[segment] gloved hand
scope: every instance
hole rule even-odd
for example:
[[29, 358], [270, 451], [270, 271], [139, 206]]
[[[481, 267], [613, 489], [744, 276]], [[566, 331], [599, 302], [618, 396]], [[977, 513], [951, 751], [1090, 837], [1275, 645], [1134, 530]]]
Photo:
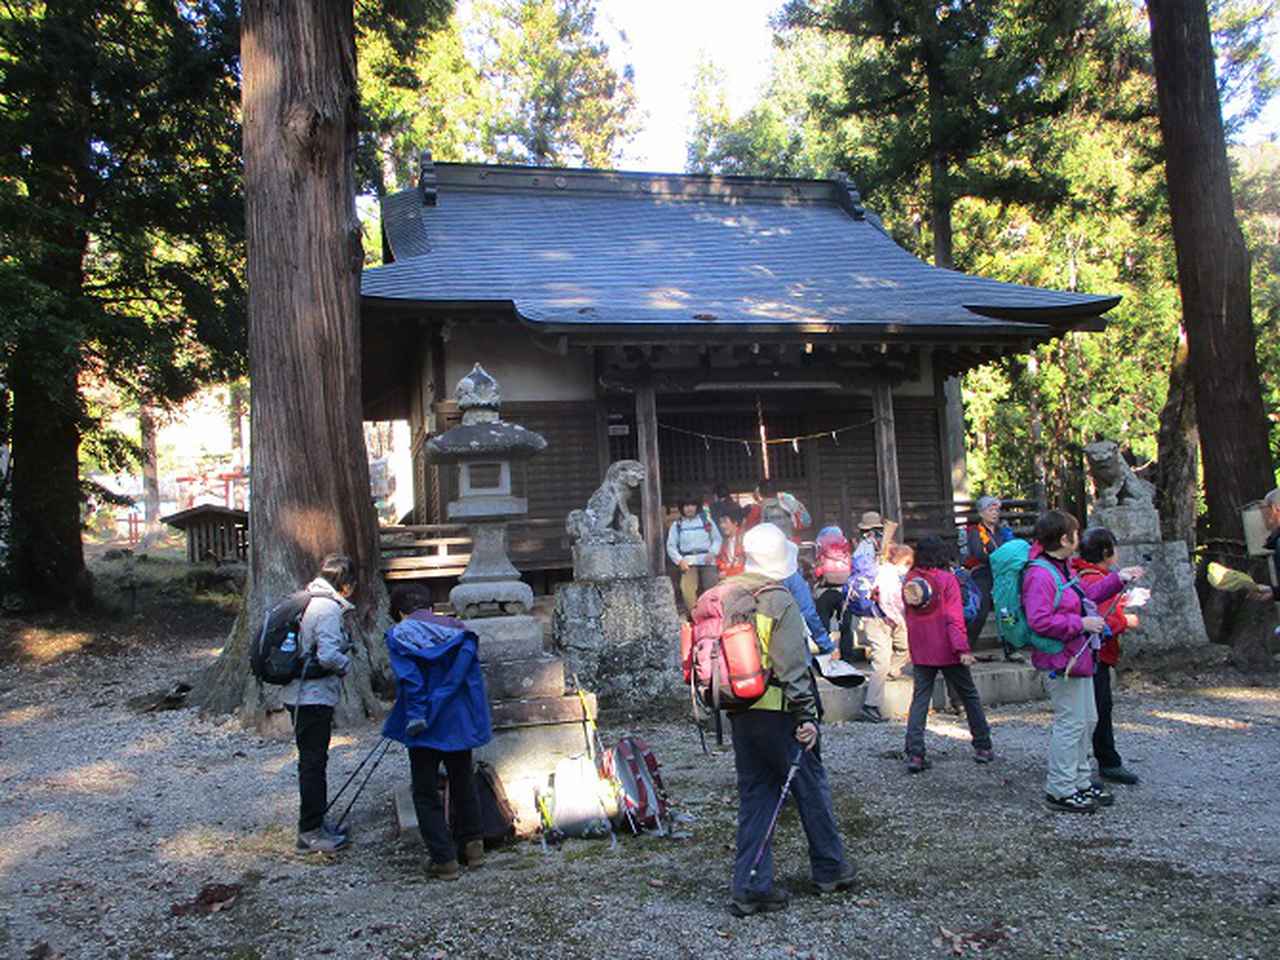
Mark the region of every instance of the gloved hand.
[[415, 718], [406, 723], [406, 734], [410, 736], [415, 736], [421, 733], [425, 730], [426, 726], [425, 720], [421, 718]]

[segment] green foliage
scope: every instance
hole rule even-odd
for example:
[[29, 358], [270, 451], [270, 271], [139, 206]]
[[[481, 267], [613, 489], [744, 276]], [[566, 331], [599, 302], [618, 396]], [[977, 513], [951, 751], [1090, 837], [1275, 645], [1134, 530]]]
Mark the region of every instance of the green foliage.
[[[23, 361], [54, 382], [71, 370], [110, 380], [129, 392], [173, 401], [186, 396], [201, 382], [242, 368], [244, 345], [243, 235], [238, 116], [238, 25], [235, 3], [209, 0], [179, 4], [62, 0], [42, 5], [8, 5], [0, 13], [0, 311], [0, 344], [9, 363], [21, 343]], [[59, 414], [85, 419], [84, 402]]]
[[552, 165], [614, 166], [637, 125], [636, 104], [630, 70], [613, 67], [608, 46], [596, 31], [593, 0], [480, 0], [423, 36], [407, 51], [379, 32], [369, 30], [358, 38], [364, 134], [361, 139], [360, 172], [368, 191], [380, 194], [405, 187], [416, 173], [419, 149], [430, 149], [434, 160], [510, 162]]

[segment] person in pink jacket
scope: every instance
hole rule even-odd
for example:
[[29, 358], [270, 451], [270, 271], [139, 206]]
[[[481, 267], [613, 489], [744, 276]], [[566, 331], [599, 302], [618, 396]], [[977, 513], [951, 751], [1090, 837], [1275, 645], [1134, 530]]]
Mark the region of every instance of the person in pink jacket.
[[1120, 593], [1125, 583], [1143, 576], [1143, 567], [1129, 567], [1080, 584], [1069, 565], [1079, 545], [1079, 524], [1075, 517], [1057, 509], [1040, 515], [1033, 535], [1034, 541], [1022, 583], [1022, 602], [1028, 626], [1038, 635], [1049, 640], [1058, 650], [1035, 649], [1031, 658], [1033, 666], [1045, 673], [1045, 685], [1053, 707], [1046, 785], [1046, 803], [1050, 808], [1066, 812], [1089, 813], [1114, 802], [1113, 793], [1092, 783], [1090, 757], [1092, 735], [1097, 717], [1093, 686], [1095, 643], [1099, 647], [1106, 624], [1095, 605]]
[[914, 686], [906, 734], [907, 770], [912, 773], [921, 772], [930, 766], [925, 753], [924, 733], [937, 675], [941, 672], [959, 696], [965, 710], [972, 739], [975, 763], [989, 763], [994, 759], [990, 731], [970, 667], [975, 661], [969, 647], [959, 583], [950, 570], [950, 549], [941, 538], [932, 536], [921, 539], [916, 548], [914, 565], [907, 574], [902, 588], [910, 659], [913, 666]]

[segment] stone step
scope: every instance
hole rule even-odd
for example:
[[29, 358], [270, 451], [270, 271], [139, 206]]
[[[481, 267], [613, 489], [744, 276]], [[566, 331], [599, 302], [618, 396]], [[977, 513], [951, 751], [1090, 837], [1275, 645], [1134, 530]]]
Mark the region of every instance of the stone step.
[[[491, 697], [491, 716], [494, 729], [537, 726], [545, 724], [580, 723], [584, 720], [584, 707], [578, 695], [574, 694], [549, 697], [538, 697], [515, 700], [496, 700]], [[592, 718], [596, 717], [598, 708], [595, 695], [586, 692], [586, 710]]]
[[546, 651], [544, 643], [544, 630], [541, 621], [531, 615], [473, 618], [464, 622], [467, 627], [477, 634], [479, 655], [482, 661], [496, 661], [516, 659], [528, 659], [542, 656]]
[[490, 660], [482, 663], [487, 695], [491, 701], [513, 700], [550, 697], [559, 698], [565, 694], [564, 663], [559, 657], [544, 656], [525, 659]]
[[[1047, 698], [1039, 671], [1028, 665], [1000, 661], [989, 663], [978, 662], [971, 669], [984, 706], [995, 706], [999, 704], [1029, 702]], [[820, 679], [818, 683], [827, 722], [842, 722], [856, 719], [861, 713], [866, 684], [850, 689], [840, 688]], [[909, 676], [887, 682], [881, 711], [884, 716], [904, 720], [909, 711], [914, 688], [913, 680]], [[946, 706], [945, 682], [940, 674], [935, 683], [931, 707], [939, 710]]]

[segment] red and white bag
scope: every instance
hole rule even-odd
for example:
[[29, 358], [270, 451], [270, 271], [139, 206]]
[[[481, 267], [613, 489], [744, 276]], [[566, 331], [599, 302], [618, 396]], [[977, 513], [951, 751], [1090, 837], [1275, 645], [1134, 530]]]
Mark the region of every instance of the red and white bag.
[[654, 832], [660, 835], [668, 834], [670, 827], [670, 806], [658, 761], [645, 741], [636, 736], [626, 736], [603, 755], [602, 774], [616, 783], [618, 788], [618, 826], [625, 826], [633, 833]]

